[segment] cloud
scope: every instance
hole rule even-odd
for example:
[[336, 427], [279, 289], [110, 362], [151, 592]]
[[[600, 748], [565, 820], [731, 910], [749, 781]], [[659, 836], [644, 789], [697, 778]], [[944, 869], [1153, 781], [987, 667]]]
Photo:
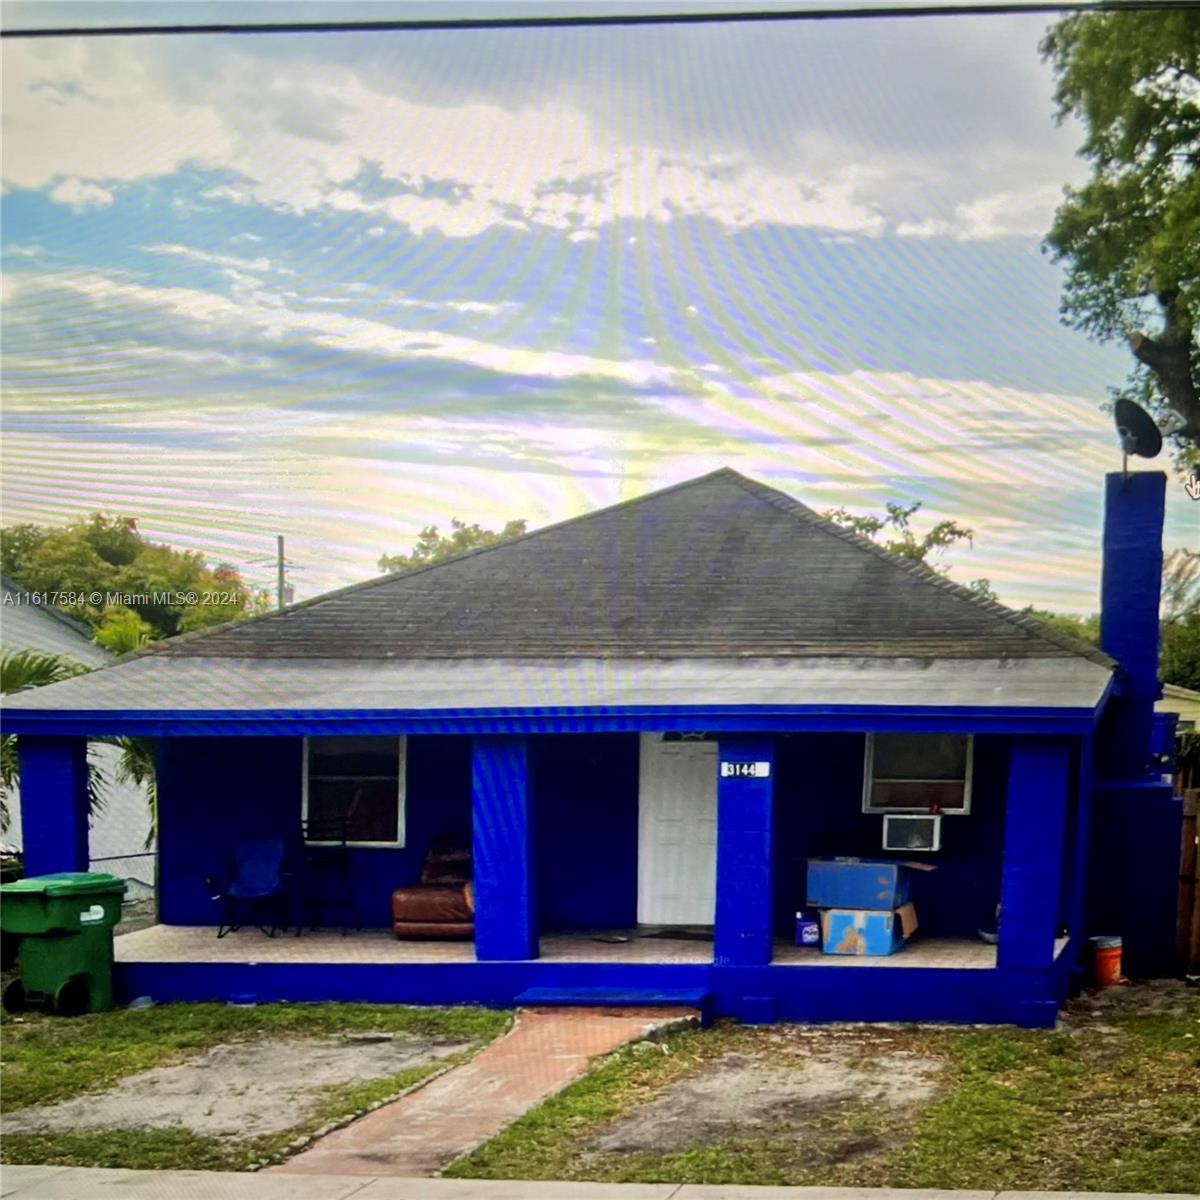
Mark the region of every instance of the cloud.
[[259, 205], [292, 213], [340, 212], [363, 220], [365, 236], [385, 220], [413, 231], [465, 239], [496, 228], [549, 228], [580, 240], [612, 220], [672, 222], [680, 216], [702, 214], [734, 229], [769, 222], [876, 236], [887, 224], [875, 195], [881, 182], [868, 162], [850, 162], [833, 142], [815, 135], [797, 141], [787, 167], [762, 163], [746, 153], [669, 149], [600, 124], [567, 96], [549, 96], [522, 106], [475, 102], [441, 106], [368, 88], [358, 71], [337, 62], [298, 64], [234, 54], [205, 62], [203, 81], [142, 45], [10, 44], [6, 45], [4, 182], [14, 188], [45, 188], [63, 176], [91, 185], [168, 177], [188, 167], [225, 171], [229, 178], [203, 192], [204, 199]]
[[106, 207], [112, 204], [114, 199], [113, 193], [100, 185], [82, 180], [76, 177], [71, 177], [61, 181], [49, 191], [49, 198], [59, 204], [68, 205], [76, 213], [80, 213], [89, 208]]
[[[11, 276], [12, 299], [24, 292], [55, 290], [78, 294], [127, 321], [130, 309], [141, 308], [161, 322], [164, 316], [178, 319], [225, 345], [231, 337], [242, 343], [251, 335], [262, 344], [294, 347], [296, 343], [391, 361], [438, 358], [503, 374], [563, 380], [585, 377], [640, 386], [669, 383], [673, 376], [672, 370], [648, 359], [619, 360], [554, 349], [543, 350], [494, 343], [436, 330], [413, 330], [377, 319], [328, 310], [301, 311], [288, 307], [280, 296], [264, 291], [226, 296], [198, 288], [154, 286], [93, 271]], [[472, 312], [484, 306], [466, 302]]]
[[1002, 238], [1023, 238], [1040, 237], [1049, 228], [1054, 212], [1062, 197], [1062, 187], [1055, 185], [1040, 185], [1022, 189], [1005, 190], [957, 206], [949, 219], [927, 218], [920, 221], [902, 221], [896, 227], [897, 236], [925, 240], [944, 237], [960, 242], [992, 240]]
[[406, 297], [404, 298], [391, 298], [391, 303], [403, 308], [412, 308], [433, 311], [450, 311], [463, 314], [484, 315], [492, 315], [502, 312], [511, 307], [510, 303], [473, 300], [425, 300]]
[[45, 189], [63, 175], [89, 181], [127, 182], [173, 174], [184, 162], [219, 163], [235, 151], [235, 140], [212, 105], [177, 98], [163, 60], [125, 45], [100, 46], [80, 41], [63, 41], [51, 47], [8, 41], [3, 47], [4, 179], [9, 187]]
[[[498, 59], [500, 39], [433, 44], [359, 39], [240, 44], [199, 60], [176, 45], [123, 42], [5, 43], [5, 186], [20, 188], [72, 187], [73, 204], [99, 203], [114, 183], [165, 178], [191, 167], [226, 173], [202, 198], [299, 214], [339, 213], [362, 224], [358, 237], [379, 237], [389, 227], [462, 239], [505, 228], [555, 230], [574, 243], [590, 242], [609, 221], [672, 223], [685, 216], [705, 216], [735, 231], [764, 223], [815, 229], [838, 241], [896, 230], [907, 238], [976, 241], [1041, 234], [1060, 185], [1078, 176], [1070, 130], [1053, 127], [1050, 72], [1038, 59], [1039, 20], [995, 17], [955, 22], [908, 22], [883, 30], [808, 29], [654, 31], [662, 47], [620, 31], [592, 31], [585, 59], [538, 53], [556, 38], [532, 32]], [[538, 70], [515, 70], [516, 62], [538, 63]]]
[[295, 275], [294, 271], [288, 268], [275, 266], [265, 257], [246, 259], [239, 256], [225, 255], [178, 244], [156, 244], [143, 247], [147, 252], [182, 258], [234, 272], [253, 272], [260, 273], [271, 272], [289, 275]]

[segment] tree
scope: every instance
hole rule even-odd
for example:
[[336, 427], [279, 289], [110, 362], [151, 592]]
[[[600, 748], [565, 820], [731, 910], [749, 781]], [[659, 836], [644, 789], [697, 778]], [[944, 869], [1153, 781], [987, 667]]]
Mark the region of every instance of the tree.
[[[1179, 548], [1165, 556], [1163, 566], [1159, 666], [1159, 677], [1164, 682], [1200, 690], [1200, 555]], [[1094, 644], [1099, 642], [1100, 617], [1097, 613], [1084, 617], [1027, 607], [1023, 612], [1036, 618], [1051, 628]]]
[[[823, 511], [822, 516], [840, 526], [876, 542], [886, 551], [899, 557], [922, 562], [949, 547], [963, 541], [971, 543], [974, 531], [952, 520], [940, 520], [919, 537], [911, 526], [911, 520], [922, 507], [921, 501], [906, 505], [887, 501], [884, 515], [857, 516], [842, 508]], [[970, 581], [966, 586], [984, 598], [995, 602], [997, 597], [988, 580], [981, 578]], [[946, 568], [939, 566], [938, 571], [945, 574]]]
[[122, 606], [108, 606], [103, 611], [93, 639], [97, 644], [115, 654], [125, 654], [142, 648], [152, 639], [153, 628], [132, 609]]
[[1200, 554], [1180, 549], [1173, 552], [1164, 559], [1163, 586], [1163, 621], [1160, 633], [1160, 677], [1162, 681], [1200, 691]]
[[1085, 133], [1080, 155], [1091, 164], [1091, 177], [1081, 188], [1068, 188], [1044, 244], [1067, 269], [1061, 311], [1064, 322], [1102, 341], [1124, 340], [1136, 360], [1124, 387], [1113, 391], [1143, 402], [1160, 418], [1175, 414], [1174, 440], [1184, 463], [1200, 463], [1200, 176], [1200, 11], [1181, 5], [1179, 11], [1078, 13], [1066, 16], [1048, 31], [1040, 48], [1056, 73], [1057, 119], [1079, 118]]
[[1171, 622], [1200, 609], [1200, 552], [1192, 552], [1185, 549], [1176, 549], [1164, 557], [1162, 584], [1162, 613], [1164, 621]]
[[1164, 682], [1200, 691], [1200, 610], [1196, 610], [1188, 615], [1164, 624], [1161, 631], [1160, 660], [1160, 678]]
[[[57, 528], [22, 523], [0, 530], [0, 570], [30, 592], [57, 595], [63, 599], [56, 605], [115, 643], [114, 649], [129, 649], [139, 629], [151, 640], [250, 616], [258, 603], [235, 570], [225, 564], [209, 568], [200, 552], [180, 550], [144, 539], [134, 518], [96, 513]], [[143, 624], [135, 626], [126, 613], [131, 613]]]
[[8, 694], [64, 680], [87, 672], [90, 668], [64, 655], [30, 650], [5, 652], [0, 658], [0, 694]]
[[156, 766], [158, 741], [152, 738], [140, 737], [118, 737], [111, 740], [121, 750], [116, 765], [116, 783], [144, 787], [149, 808], [150, 824], [144, 845], [147, 850], [153, 845], [157, 835], [157, 820], [158, 798]]
[[1084, 616], [1067, 613], [1061, 613], [1028, 606], [1021, 610], [1023, 614], [1033, 617], [1049, 628], [1061, 634], [1071, 636], [1093, 645], [1099, 644], [1099, 614]]
[[417, 542], [408, 554], [380, 556], [378, 567], [383, 573], [392, 573], [429, 565], [471, 550], [487, 547], [522, 536], [527, 532], [527, 521], [523, 519], [509, 521], [501, 531], [490, 531], [477, 524], [468, 525], [456, 518], [451, 518], [451, 535], [441, 535], [436, 525], [423, 528]]

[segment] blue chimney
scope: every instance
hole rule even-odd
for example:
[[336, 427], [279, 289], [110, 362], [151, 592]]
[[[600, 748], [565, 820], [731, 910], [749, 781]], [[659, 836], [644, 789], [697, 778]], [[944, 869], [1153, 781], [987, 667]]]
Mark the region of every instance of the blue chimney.
[[1164, 766], [1151, 760], [1156, 749], [1154, 707], [1160, 691], [1157, 675], [1163, 527], [1166, 476], [1158, 471], [1107, 475], [1102, 581], [1101, 648], [1118, 662], [1117, 691], [1104, 712], [1097, 740], [1097, 773], [1092, 802], [1086, 908], [1086, 932], [1122, 936], [1124, 970], [1131, 976], [1166, 976], [1176, 972], [1175, 934], [1181, 801], [1162, 777]]
[[1105, 740], [1107, 774], [1110, 779], [1134, 780], [1155, 773], [1151, 766], [1154, 705], [1161, 695], [1158, 679], [1159, 615], [1163, 555], [1162, 548], [1166, 477], [1161, 471], [1107, 474], [1103, 544], [1100, 647], [1118, 662], [1118, 693], [1106, 715], [1109, 725]]

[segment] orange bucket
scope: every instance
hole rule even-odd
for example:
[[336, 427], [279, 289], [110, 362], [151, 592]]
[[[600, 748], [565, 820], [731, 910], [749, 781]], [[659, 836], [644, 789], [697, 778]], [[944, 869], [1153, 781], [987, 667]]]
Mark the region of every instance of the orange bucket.
[[1122, 955], [1122, 938], [1113, 936], [1100, 936], [1089, 939], [1092, 950], [1092, 966], [1095, 985], [1100, 988], [1111, 986], [1120, 982], [1123, 978], [1121, 973]]

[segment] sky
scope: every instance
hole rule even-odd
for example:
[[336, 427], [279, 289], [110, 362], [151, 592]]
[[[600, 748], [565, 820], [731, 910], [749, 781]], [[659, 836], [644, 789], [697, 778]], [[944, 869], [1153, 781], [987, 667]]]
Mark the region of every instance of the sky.
[[[233, 564], [253, 583], [270, 586], [276, 534], [284, 534], [297, 599], [374, 575], [379, 554], [407, 551], [424, 525], [525, 519], [535, 528], [730, 465], [815, 507], [879, 512], [886, 501], [922, 502], [922, 518], [959, 520], [975, 537], [943, 558], [957, 580], [987, 577], [1005, 603], [1092, 612], [1097, 606], [1103, 474], [1121, 465], [1104, 398], [1130, 366], [1124, 348], [1098, 345], [1059, 323], [1061, 270], [1040, 248], [1064, 185], [1085, 179], [1078, 126], [1054, 122], [1053, 77], [1037, 51], [1047, 17], [1023, 14], [732, 26], [4, 41], [2, 48], [3, 521], [61, 522], [95, 510], [136, 516], [145, 535]], [[306, 20], [330, 16], [328, 4], [78, 4], [6, 3], [5, 27], [147, 21]], [[342, 4], [341, 18], [534, 10], [532, 4]], [[1196, 507], [1174, 477], [1168, 484], [1167, 547], [1199, 542]]]

